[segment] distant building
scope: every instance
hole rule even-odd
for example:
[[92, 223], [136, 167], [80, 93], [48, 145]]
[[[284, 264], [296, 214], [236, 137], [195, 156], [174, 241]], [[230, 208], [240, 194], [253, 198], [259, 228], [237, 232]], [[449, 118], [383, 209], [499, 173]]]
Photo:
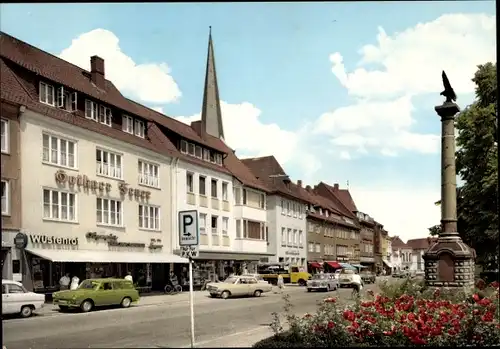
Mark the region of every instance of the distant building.
[[431, 244], [435, 242], [438, 238], [425, 237], [427, 238], [412, 239], [408, 240], [406, 244], [412, 249], [411, 262], [410, 271], [423, 272], [425, 268], [425, 263], [423, 259], [423, 255], [429, 248]]
[[393, 272], [405, 270], [410, 270], [412, 262], [412, 248], [401, 240], [398, 236], [393, 237], [391, 242], [392, 248], [392, 253], [390, 262], [392, 266]]

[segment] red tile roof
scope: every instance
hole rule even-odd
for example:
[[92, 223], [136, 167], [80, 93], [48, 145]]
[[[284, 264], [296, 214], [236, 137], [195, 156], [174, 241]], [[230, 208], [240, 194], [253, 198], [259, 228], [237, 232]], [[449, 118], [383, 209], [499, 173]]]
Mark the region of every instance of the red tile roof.
[[339, 198], [346, 207], [352, 212], [357, 212], [358, 210], [350, 193], [349, 190], [345, 189], [341, 189], [337, 191]]
[[348, 217], [353, 219], [357, 219], [355, 215], [346, 205], [341, 199], [338, 195], [338, 190], [331, 186], [321, 181], [316, 187], [318, 193], [329, 199], [339, 212], [341, 212]]
[[425, 237], [427, 238], [412, 239], [408, 240], [406, 244], [413, 249], [427, 249], [431, 246], [429, 245], [433, 243], [438, 240], [436, 239], [438, 238], [430, 237]]
[[[230, 173], [244, 184], [250, 187], [266, 191], [266, 186], [258, 180], [246, 166], [235, 156], [233, 151], [223, 141], [205, 133], [199, 133], [189, 126], [183, 123], [133, 101], [123, 96], [111, 81], [105, 80], [104, 89], [100, 89], [92, 83], [89, 72], [83, 69], [0, 31], [0, 57], [2, 57], [1, 94], [2, 98], [8, 101], [24, 104], [28, 108], [54, 118], [121, 140], [162, 153], [175, 156], [189, 162], [221, 172]], [[150, 140], [140, 138], [118, 130], [100, 125], [94, 122], [78, 116], [78, 112], [72, 113], [38, 103], [37, 97], [29, 93], [29, 87], [17, 76], [19, 69], [25, 69], [42, 77], [47, 80], [63, 85], [123, 111], [142, 118], [148, 121], [148, 136]], [[180, 153], [172, 142], [163, 134], [162, 127], [186, 139], [228, 155], [224, 161], [225, 168]]]
[[412, 248], [409, 246], [401, 240], [398, 236], [395, 236], [391, 238], [391, 243], [392, 249], [399, 249]]

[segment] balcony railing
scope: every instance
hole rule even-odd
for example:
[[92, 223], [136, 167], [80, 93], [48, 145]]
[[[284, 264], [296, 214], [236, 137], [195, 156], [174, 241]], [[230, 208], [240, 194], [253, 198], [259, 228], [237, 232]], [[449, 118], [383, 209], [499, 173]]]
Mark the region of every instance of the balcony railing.
[[155, 187], [158, 187], [159, 185], [159, 177], [141, 173], [138, 176], [138, 180], [139, 184]]
[[116, 178], [122, 178], [122, 173], [121, 168], [120, 166], [116, 166], [110, 165], [106, 163], [97, 162], [96, 164], [97, 168], [97, 174], [111, 177]]

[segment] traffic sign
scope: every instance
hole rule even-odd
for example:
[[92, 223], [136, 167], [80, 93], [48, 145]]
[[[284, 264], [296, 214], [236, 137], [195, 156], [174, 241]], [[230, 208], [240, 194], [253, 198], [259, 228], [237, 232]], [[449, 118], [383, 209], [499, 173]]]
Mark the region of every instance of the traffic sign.
[[199, 256], [199, 252], [197, 246], [181, 246], [181, 257], [188, 258], [196, 258]]
[[187, 211], [179, 211], [179, 246], [199, 246], [199, 237], [198, 216], [198, 212], [195, 210], [191, 210]]

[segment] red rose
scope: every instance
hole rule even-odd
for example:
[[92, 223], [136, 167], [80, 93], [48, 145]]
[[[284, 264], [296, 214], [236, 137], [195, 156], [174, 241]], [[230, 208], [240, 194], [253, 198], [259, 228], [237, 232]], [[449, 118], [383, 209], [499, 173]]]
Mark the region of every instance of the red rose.
[[329, 330], [330, 329], [331, 329], [335, 327], [335, 323], [331, 321], [329, 321], [327, 326]]
[[411, 338], [412, 343], [419, 345], [424, 345], [428, 343], [423, 339], [418, 336], [414, 336], [416, 337]]
[[491, 300], [487, 298], [482, 298], [484, 299], [479, 300], [477, 303], [482, 306], [489, 306], [487, 305], [491, 304]]
[[473, 300], [476, 302], [478, 302], [480, 300], [480, 296], [478, 294], [474, 294], [473, 296]]
[[493, 288], [499, 289], [500, 287], [500, 283], [496, 281], [493, 282], [489, 285]]
[[349, 310], [345, 310], [343, 313], [344, 320], [345, 319], [349, 321], [353, 321], [356, 317], [355, 313], [353, 311]]
[[408, 320], [411, 321], [415, 321], [415, 315], [413, 313], [409, 313], [408, 316]]

